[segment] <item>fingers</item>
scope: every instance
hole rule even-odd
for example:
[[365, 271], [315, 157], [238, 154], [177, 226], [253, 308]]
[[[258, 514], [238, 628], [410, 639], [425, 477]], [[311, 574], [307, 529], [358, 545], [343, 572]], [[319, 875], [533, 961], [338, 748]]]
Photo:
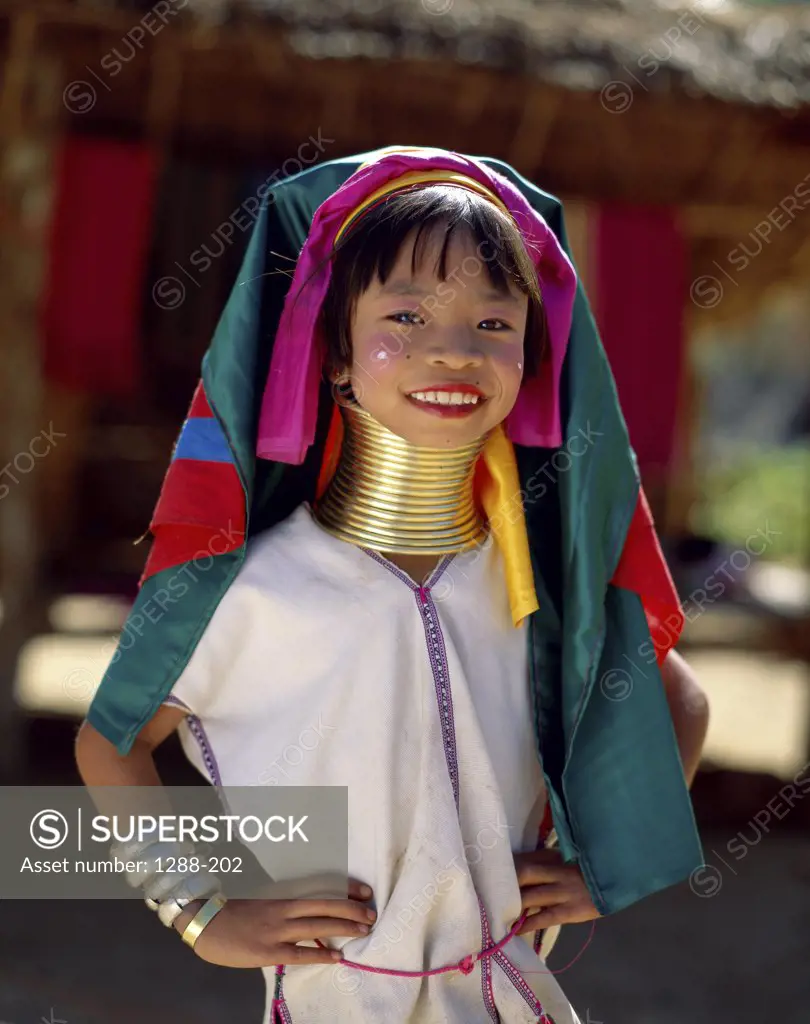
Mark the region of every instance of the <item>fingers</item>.
[[370, 924], [325, 917], [314, 917], [310, 918], [297, 918], [286, 923], [280, 930], [279, 934], [282, 941], [292, 943], [303, 941], [336, 937], [357, 937], [367, 935], [370, 930]]
[[568, 886], [557, 884], [544, 884], [544, 885], [521, 888], [522, 910], [537, 910], [561, 904], [570, 900], [573, 894]]
[[323, 873], [280, 882], [269, 881], [260, 894], [266, 899], [343, 899], [347, 898], [367, 901], [373, 897], [371, 888], [358, 880], [334, 873]]
[[518, 930], [517, 934], [520, 935], [534, 933], [539, 930], [543, 930], [546, 926], [542, 923], [538, 923], [539, 914], [536, 914], [528, 916], [522, 927]]
[[[279, 955], [276, 962], [289, 965], [334, 964], [343, 958], [341, 954], [337, 951], [320, 949], [315, 947], [308, 947], [284, 944], [279, 947]], [[274, 963], [267, 966], [274, 966]]]
[[524, 866], [518, 873], [518, 883], [521, 888], [532, 885], [572, 884], [578, 881], [578, 875], [576, 869], [564, 868], [555, 868], [536, 865], [532, 866]]
[[[579, 880], [580, 876], [579, 869], [574, 865], [564, 865], [555, 851], [538, 851], [537, 854], [521, 855], [516, 856], [515, 861], [516, 872], [520, 886]], [[554, 860], [547, 859], [543, 854], [550, 854], [554, 855]]]
[[349, 879], [348, 893], [349, 899], [357, 899], [367, 901], [373, 897], [373, 891], [370, 886], [355, 879]]
[[353, 900], [325, 899], [316, 900], [306, 899], [298, 899], [290, 901], [286, 901], [283, 909], [285, 918], [289, 920], [304, 918], [313, 918], [318, 917], [333, 920], [338, 919], [346, 921], [354, 921], [358, 923], [370, 923], [376, 920], [376, 912], [364, 904]]
[[557, 925], [581, 923], [592, 921], [600, 917], [599, 913], [593, 907], [578, 901], [572, 901], [543, 909], [536, 913], [529, 915], [520, 930], [519, 934], [541, 930]]
[[307, 899], [343, 899], [347, 898], [367, 901], [372, 898], [373, 894], [372, 888], [356, 879], [343, 877], [324, 877], [301, 880], [294, 893], [288, 893], [286, 898]]
[[564, 904], [529, 915], [517, 934], [525, 934], [546, 929], [553, 926], [579, 921], [579, 917], [575, 915], [573, 919], [568, 916], [569, 910]]

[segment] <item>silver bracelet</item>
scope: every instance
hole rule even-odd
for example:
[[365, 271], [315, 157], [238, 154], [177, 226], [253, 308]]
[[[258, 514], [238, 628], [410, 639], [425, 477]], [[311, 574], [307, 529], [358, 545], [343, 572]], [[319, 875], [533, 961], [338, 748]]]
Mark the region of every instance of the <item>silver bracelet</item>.
[[162, 923], [168, 927], [172, 926], [174, 921], [190, 903], [213, 894], [219, 890], [220, 882], [218, 877], [208, 872], [181, 873], [176, 871], [166, 872], [164, 867], [182, 857], [189, 859], [196, 854], [195, 847], [189, 843], [163, 842], [153, 838], [141, 842], [133, 841], [114, 844], [110, 850], [111, 857], [136, 864], [136, 870], [123, 873], [130, 887], [144, 889], [146, 906], [157, 912]]
[[[192, 901], [188, 899], [177, 899], [171, 898], [158, 904], [154, 904], [151, 908], [157, 911], [159, 919], [164, 926], [168, 927], [172, 927], [176, 919]], [[147, 905], [151, 905], [151, 901], [147, 900]]]
[[176, 919], [190, 903], [213, 895], [219, 891], [219, 880], [213, 875], [199, 875], [184, 880], [176, 893], [159, 900], [147, 897], [145, 901], [148, 907], [157, 912], [160, 920], [166, 927], [171, 927]]
[[192, 896], [197, 899], [201, 893], [200, 886], [204, 884], [221, 884], [217, 876], [207, 871], [200, 871], [183, 874], [178, 872], [157, 876], [147, 885], [143, 887], [145, 898], [149, 898], [158, 903], [171, 897], [182, 898]]

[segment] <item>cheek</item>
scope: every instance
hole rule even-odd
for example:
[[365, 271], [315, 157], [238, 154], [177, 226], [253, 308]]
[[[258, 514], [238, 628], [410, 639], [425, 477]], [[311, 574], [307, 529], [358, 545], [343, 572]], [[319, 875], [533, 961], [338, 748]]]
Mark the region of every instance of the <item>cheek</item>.
[[383, 346], [379, 346], [372, 349], [369, 354], [369, 364], [371, 368], [376, 368], [384, 372], [392, 366], [394, 359], [390, 350]]
[[355, 366], [363, 369], [370, 376], [388, 375], [398, 368], [404, 357], [406, 346], [406, 340], [392, 333], [380, 332], [363, 339], [362, 345], [356, 346], [354, 357]]
[[503, 347], [495, 350], [492, 354], [492, 361], [495, 371], [504, 385], [519, 386], [522, 379], [525, 360], [522, 343]]

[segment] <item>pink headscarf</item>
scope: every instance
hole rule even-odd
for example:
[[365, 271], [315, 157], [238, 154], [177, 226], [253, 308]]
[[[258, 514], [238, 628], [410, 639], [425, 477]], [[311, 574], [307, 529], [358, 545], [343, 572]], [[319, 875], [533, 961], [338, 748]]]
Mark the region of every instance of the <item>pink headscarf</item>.
[[[556, 447], [562, 444], [559, 404], [559, 380], [570, 331], [577, 275], [552, 230], [511, 182], [471, 158], [444, 150], [424, 148], [390, 152], [359, 169], [316, 210], [306, 243], [301, 251], [280, 320], [259, 418], [257, 456], [271, 460], [300, 465], [315, 437], [322, 357], [316, 338], [316, 325], [332, 274], [330, 258], [338, 231], [363, 200], [385, 184], [409, 172], [447, 170], [463, 174], [485, 185], [500, 198], [516, 222], [535, 266], [547, 320], [551, 351], [550, 365], [544, 364], [538, 376], [523, 380], [515, 406], [506, 421], [507, 434], [513, 442], [525, 446]], [[306, 287], [305, 302], [300, 293]]]

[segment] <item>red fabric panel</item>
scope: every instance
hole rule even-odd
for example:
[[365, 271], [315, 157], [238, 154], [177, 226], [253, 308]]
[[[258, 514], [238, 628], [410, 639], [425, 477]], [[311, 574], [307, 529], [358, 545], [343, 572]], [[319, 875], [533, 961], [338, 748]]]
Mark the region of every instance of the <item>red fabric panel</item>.
[[236, 469], [232, 464], [179, 459], [170, 464], [150, 526], [154, 539], [141, 581], [160, 571], [193, 559], [202, 558], [209, 564], [207, 557], [236, 549], [243, 543], [246, 523], [244, 495]]
[[613, 204], [601, 206], [595, 216], [593, 245], [595, 284], [593, 291], [595, 315], [616, 382], [631, 441], [637, 454], [643, 480], [662, 476], [671, 462], [674, 448], [678, 398], [684, 354], [684, 305], [687, 300], [689, 261], [687, 244], [673, 210], [665, 208], [624, 206]]
[[676, 644], [683, 629], [684, 618], [677, 592], [663, 554], [646, 497], [641, 488], [638, 501], [619, 563], [612, 581], [613, 585], [638, 593], [642, 601], [659, 665]]
[[69, 136], [63, 141], [55, 169], [56, 186], [42, 318], [44, 374], [51, 380], [74, 390], [122, 397], [137, 394], [140, 374], [139, 325], [158, 169], [156, 152], [148, 146]]
[[232, 463], [202, 461], [187, 459], [175, 459], [169, 466], [152, 519], [150, 530], [166, 524], [214, 527], [218, 529], [227, 528], [229, 524], [244, 532], [245, 521], [244, 495], [236, 469]]
[[[203, 567], [210, 565], [208, 556], [226, 553], [239, 547], [244, 541], [246, 525], [245, 497], [235, 464], [180, 458], [170, 462], [149, 527], [154, 539], [140, 583], [162, 570], [200, 559]], [[194, 391], [187, 418], [209, 418], [214, 417], [201, 380]]]
[[187, 418], [213, 418], [213, 413], [207, 399], [202, 380], [200, 380], [195, 390]]

